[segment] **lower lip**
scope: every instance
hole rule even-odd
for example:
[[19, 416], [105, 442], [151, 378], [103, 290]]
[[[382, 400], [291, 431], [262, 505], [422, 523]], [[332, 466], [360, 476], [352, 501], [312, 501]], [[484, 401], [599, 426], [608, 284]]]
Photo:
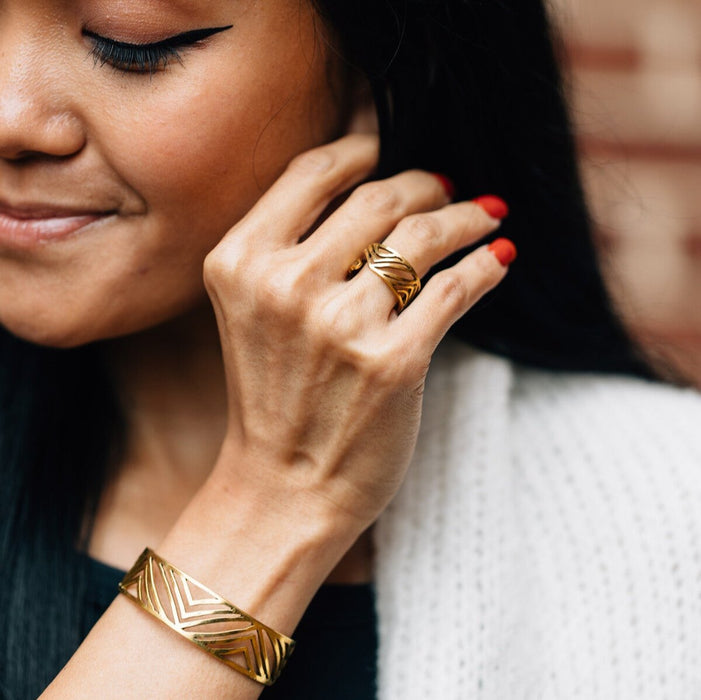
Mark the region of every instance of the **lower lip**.
[[22, 219], [0, 212], [0, 243], [8, 244], [12, 247], [27, 248], [64, 238], [95, 222], [105, 218], [109, 214], [92, 214], [40, 219]]

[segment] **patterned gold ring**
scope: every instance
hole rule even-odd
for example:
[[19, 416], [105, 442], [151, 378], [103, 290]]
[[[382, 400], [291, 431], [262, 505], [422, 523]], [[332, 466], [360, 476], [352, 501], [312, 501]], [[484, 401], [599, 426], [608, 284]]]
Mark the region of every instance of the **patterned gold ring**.
[[373, 243], [365, 249], [362, 256], [353, 262], [348, 271], [347, 276], [350, 280], [367, 262], [368, 267], [385, 282], [397, 299], [396, 309], [398, 313], [408, 306], [421, 289], [421, 281], [413, 266], [400, 254], [393, 249], [381, 243]]

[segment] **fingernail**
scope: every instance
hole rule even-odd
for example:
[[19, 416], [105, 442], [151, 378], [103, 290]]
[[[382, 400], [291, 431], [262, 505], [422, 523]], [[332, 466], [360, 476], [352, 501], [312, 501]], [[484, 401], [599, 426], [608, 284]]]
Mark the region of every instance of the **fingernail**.
[[455, 193], [455, 186], [451, 179], [445, 175], [438, 173], [432, 173], [441, 183], [449, 199], [453, 200]]
[[509, 213], [509, 208], [505, 201], [496, 195], [485, 195], [472, 200], [480, 206], [492, 217], [500, 220], [505, 218]]
[[488, 250], [492, 252], [499, 261], [502, 266], [506, 267], [512, 263], [517, 257], [517, 251], [513, 242], [506, 238], [498, 238], [488, 245]]

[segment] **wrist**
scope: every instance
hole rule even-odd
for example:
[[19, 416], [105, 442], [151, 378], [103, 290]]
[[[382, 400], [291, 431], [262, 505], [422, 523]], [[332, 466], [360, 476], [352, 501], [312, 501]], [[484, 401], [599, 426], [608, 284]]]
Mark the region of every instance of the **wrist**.
[[254, 617], [286, 634], [291, 634], [311, 599], [336, 564], [355, 541], [358, 533], [342, 530], [332, 519], [323, 517], [306, 517], [302, 511], [298, 517], [289, 517], [294, 508], [277, 508], [241, 494], [237, 499], [230, 488], [214, 477], [204, 485], [156, 550], [159, 554]]

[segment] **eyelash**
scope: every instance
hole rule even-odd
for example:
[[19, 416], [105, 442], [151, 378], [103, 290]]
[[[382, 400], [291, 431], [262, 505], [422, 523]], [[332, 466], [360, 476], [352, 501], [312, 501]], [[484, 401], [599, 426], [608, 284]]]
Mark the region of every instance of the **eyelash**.
[[153, 75], [153, 73], [163, 71], [173, 60], [182, 63], [181, 50], [197, 45], [212, 35], [232, 28], [228, 26], [190, 31], [155, 43], [147, 44], [133, 44], [112, 40], [86, 30], [82, 33], [94, 44], [89, 55], [93, 58], [95, 65], [103, 66], [107, 64], [122, 72]]

